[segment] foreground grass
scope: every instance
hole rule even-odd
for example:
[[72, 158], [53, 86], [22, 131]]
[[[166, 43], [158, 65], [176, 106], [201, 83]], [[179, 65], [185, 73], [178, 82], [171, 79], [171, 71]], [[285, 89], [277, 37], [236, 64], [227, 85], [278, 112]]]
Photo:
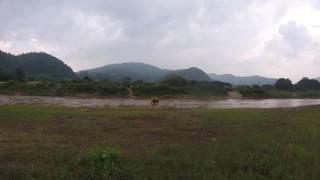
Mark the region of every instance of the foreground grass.
[[35, 105], [31, 106], [16, 105], [0, 107], [0, 179], [318, 179], [320, 175], [320, 107], [313, 107], [286, 109], [273, 109], [269, 110], [257, 109], [172, 109], [132, 108], [86, 109], [42, 106]]

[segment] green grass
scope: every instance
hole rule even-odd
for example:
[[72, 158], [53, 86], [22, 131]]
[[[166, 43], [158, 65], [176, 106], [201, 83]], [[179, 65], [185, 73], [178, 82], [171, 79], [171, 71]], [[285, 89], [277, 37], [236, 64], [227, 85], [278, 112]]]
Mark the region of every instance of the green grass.
[[35, 105], [29, 105], [0, 106], [0, 179], [168, 179], [304, 179], [318, 179], [320, 175], [320, 106], [286, 109], [169, 109], [159, 108], [110, 108], [90, 109], [55, 107]]

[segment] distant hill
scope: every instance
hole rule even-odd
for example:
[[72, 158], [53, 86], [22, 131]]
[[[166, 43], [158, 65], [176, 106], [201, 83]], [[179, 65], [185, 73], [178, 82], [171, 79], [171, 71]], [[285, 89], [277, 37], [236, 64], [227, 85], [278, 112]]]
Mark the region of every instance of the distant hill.
[[76, 74], [75, 74], [71, 68], [55, 57], [45, 53], [32, 53], [22, 54], [17, 56], [7, 53], [0, 51], [0, 71], [8, 73], [14, 73], [16, 69], [21, 69], [29, 76], [36, 79], [64, 80], [77, 78]]
[[251, 85], [255, 84], [258, 85], [273, 84], [278, 80], [273, 78], [268, 78], [260, 76], [236, 76], [231, 74], [227, 74], [219, 75], [214, 73], [210, 73], [212, 74], [209, 74], [210, 78], [214, 80], [225, 82], [236, 85]]
[[166, 71], [154, 66], [142, 63], [124, 63], [120, 64], [113, 64], [93, 69], [86, 70], [78, 72], [78, 75], [81, 77], [85, 76], [89, 76], [94, 79], [100, 79], [98, 80], [106, 79], [118, 81], [128, 77], [133, 80], [142, 80], [147, 82], [151, 82], [155, 81], [159, 79], [165, 74], [167, 73]]
[[320, 82], [320, 76], [319, 78], [315, 78], [316, 80]]
[[210, 77], [206, 73], [200, 69], [196, 68], [192, 68], [177, 70], [169, 70], [160, 68], [155, 66], [142, 63], [124, 63], [120, 64], [113, 64], [93, 69], [86, 70], [78, 72], [79, 77], [88, 76], [95, 79], [105, 79], [114, 80], [118, 81], [128, 77], [132, 80], [142, 80], [148, 82], [153, 82], [161, 80], [164, 77], [171, 74], [178, 75], [188, 80], [203, 81], [210, 81]]
[[198, 68], [194, 67], [190, 67], [192, 68], [178, 70], [172, 71], [169, 73], [174, 74], [180, 76], [187, 80], [202, 81], [211, 81], [210, 77], [202, 70]]

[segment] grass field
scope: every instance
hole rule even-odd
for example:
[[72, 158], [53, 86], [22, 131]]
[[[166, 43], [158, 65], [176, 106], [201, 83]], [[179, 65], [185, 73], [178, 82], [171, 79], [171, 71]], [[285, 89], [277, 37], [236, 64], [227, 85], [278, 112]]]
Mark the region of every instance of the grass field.
[[298, 179], [319, 179], [320, 175], [320, 106], [288, 109], [184, 109], [140, 108], [125, 107], [121, 108], [84, 109], [78, 108], [53, 107], [36, 105], [29, 105], [0, 106], [0, 179], [140, 179], [202, 179]]

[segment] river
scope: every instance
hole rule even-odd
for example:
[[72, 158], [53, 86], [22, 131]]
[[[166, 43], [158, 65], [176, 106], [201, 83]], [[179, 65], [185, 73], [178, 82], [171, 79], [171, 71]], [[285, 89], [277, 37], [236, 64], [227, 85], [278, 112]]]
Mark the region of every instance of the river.
[[[211, 100], [178, 99], [165, 99], [160, 101], [159, 107], [189, 108], [197, 108], [201, 107], [210, 108], [279, 108], [298, 107], [314, 105], [320, 105], [320, 99], [233, 99]], [[57, 97], [50, 97], [28, 96], [10, 96], [0, 95], [0, 105], [25, 104], [38, 104], [51, 105], [73, 107], [109, 107], [132, 106], [145, 107], [150, 106], [150, 99], [129, 99], [97, 98], [79, 98]]]

